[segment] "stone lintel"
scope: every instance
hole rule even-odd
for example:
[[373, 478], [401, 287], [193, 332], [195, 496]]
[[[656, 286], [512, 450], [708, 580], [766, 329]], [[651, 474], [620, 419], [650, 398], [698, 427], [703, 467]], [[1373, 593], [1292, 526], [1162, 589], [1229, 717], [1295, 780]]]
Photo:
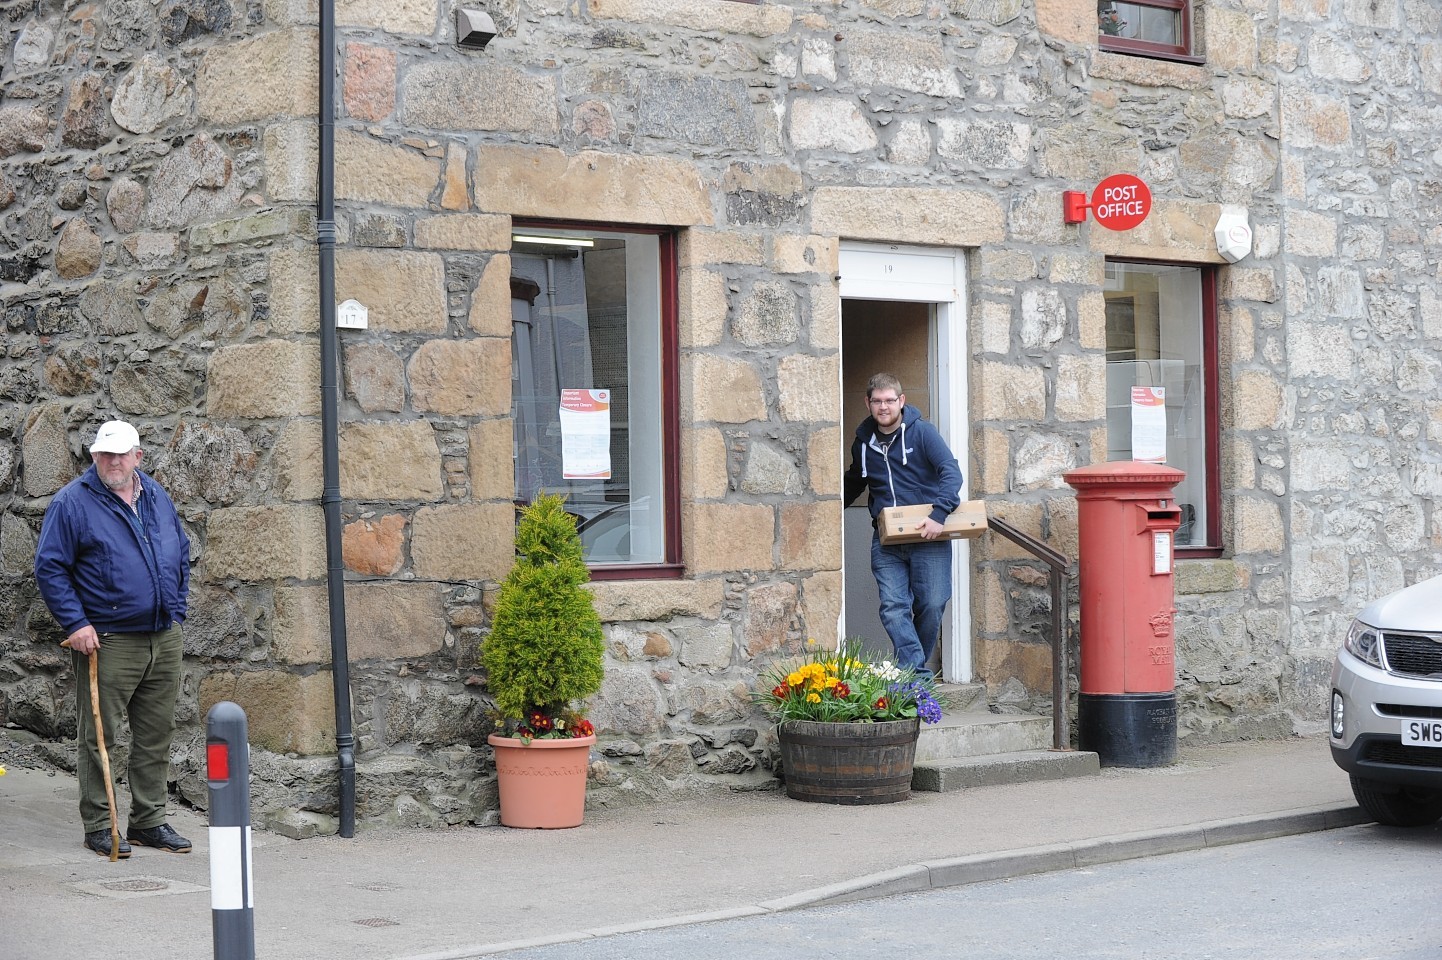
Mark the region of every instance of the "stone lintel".
[[687, 226], [713, 224], [714, 216], [709, 195], [694, 164], [655, 156], [619, 155], [587, 150], [570, 156], [555, 148], [482, 146], [478, 151], [477, 169], [484, 172], [477, 182], [477, 204], [483, 211], [523, 216]]
[[1005, 215], [998, 198], [972, 191], [931, 188], [824, 187], [816, 190], [811, 207], [811, 229], [814, 234], [848, 239], [956, 246], [974, 246], [1001, 242], [1005, 236]]
[[1206, 264], [1226, 264], [1217, 249], [1214, 233], [1221, 210], [1221, 204], [1190, 201], [1157, 199], [1144, 223], [1128, 231], [1113, 231], [1091, 222], [1088, 228], [1088, 244], [1091, 253], [1112, 257], [1164, 257]]

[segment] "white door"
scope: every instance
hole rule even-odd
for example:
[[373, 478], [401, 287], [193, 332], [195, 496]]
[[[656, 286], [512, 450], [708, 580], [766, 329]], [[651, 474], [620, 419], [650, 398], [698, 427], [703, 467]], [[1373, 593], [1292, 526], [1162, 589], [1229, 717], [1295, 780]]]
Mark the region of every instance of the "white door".
[[[960, 462], [963, 474], [962, 500], [969, 499], [969, 438], [964, 259], [960, 250], [843, 242], [840, 249], [840, 295], [842, 299], [843, 457], [847, 457], [853, 432], [865, 414], [864, 393], [866, 378], [881, 368], [900, 376], [907, 399], [938, 427]], [[870, 571], [871, 527], [864, 496], [844, 512], [843, 599], [839, 636], [887, 639], [878, 619], [876, 586]], [[973, 675], [969, 572], [969, 540], [953, 541], [953, 595], [941, 642], [941, 676], [951, 682], [969, 682]]]

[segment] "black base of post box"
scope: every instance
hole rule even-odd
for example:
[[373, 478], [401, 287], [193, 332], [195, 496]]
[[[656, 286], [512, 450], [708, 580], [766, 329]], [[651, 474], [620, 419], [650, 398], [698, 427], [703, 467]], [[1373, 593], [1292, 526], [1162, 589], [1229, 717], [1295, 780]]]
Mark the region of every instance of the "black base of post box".
[[1151, 694], [1080, 694], [1078, 706], [1078, 737], [1080, 750], [1097, 752], [1101, 766], [1146, 767], [1166, 766], [1175, 762], [1177, 751], [1177, 719], [1176, 696], [1174, 692]]

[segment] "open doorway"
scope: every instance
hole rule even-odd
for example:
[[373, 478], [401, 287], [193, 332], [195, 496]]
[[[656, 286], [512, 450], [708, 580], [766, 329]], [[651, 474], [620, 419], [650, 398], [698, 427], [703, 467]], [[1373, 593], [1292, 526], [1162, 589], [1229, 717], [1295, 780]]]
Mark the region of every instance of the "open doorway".
[[[931, 304], [845, 299], [842, 306], [843, 378], [842, 390], [844, 435], [849, 448], [856, 427], [868, 414], [865, 395], [867, 382], [873, 374], [883, 371], [894, 374], [901, 382], [907, 403], [918, 408], [924, 418], [932, 419], [931, 374], [931, 332], [935, 313]], [[844, 510], [846, 636], [863, 639], [867, 650], [889, 658], [893, 650], [880, 619], [878, 590], [870, 568], [871, 519], [867, 504], [867, 493]], [[940, 645], [932, 667], [934, 672], [939, 665]]]
[[[865, 389], [871, 374], [887, 370], [900, 379], [907, 401], [937, 426], [960, 461], [965, 482], [969, 467], [969, 435], [966, 411], [966, 361], [962, 261], [959, 252], [886, 245], [843, 244], [841, 255], [842, 335], [842, 458], [847, 458], [855, 429], [867, 415]], [[877, 587], [870, 568], [871, 522], [864, 494], [843, 513], [843, 561], [844, 595], [842, 636], [862, 639], [868, 650], [890, 657], [891, 643], [880, 621]], [[972, 679], [969, 546], [960, 540], [953, 545], [953, 591], [935, 662], [930, 665], [939, 677], [952, 682]], [[961, 499], [968, 496], [964, 482]]]

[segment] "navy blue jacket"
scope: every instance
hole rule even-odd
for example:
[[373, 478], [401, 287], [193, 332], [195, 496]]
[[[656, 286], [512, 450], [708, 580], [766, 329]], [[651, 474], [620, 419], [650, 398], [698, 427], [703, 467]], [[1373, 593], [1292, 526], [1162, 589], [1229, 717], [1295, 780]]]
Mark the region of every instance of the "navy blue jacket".
[[844, 477], [844, 504], [851, 504], [866, 488], [870, 490], [870, 512], [874, 523], [882, 508], [930, 503], [933, 507], [929, 517], [940, 524], [959, 505], [962, 474], [957, 460], [935, 427], [923, 418], [916, 407], [905, 404], [899, 427], [889, 436], [879, 433], [875, 418], [868, 416], [857, 429], [851, 447], [851, 463]]
[[[45, 513], [33, 568], [39, 589], [52, 615], [68, 635], [89, 623], [98, 633], [159, 631], [185, 619], [190, 571], [190, 544], [171, 499], [153, 479], [138, 470], [142, 487], [139, 522], [121, 499], [104, 486], [93, 465], [55, 495]], [[143, 528], [148, 546], [142, 542], [139, 529]]]

